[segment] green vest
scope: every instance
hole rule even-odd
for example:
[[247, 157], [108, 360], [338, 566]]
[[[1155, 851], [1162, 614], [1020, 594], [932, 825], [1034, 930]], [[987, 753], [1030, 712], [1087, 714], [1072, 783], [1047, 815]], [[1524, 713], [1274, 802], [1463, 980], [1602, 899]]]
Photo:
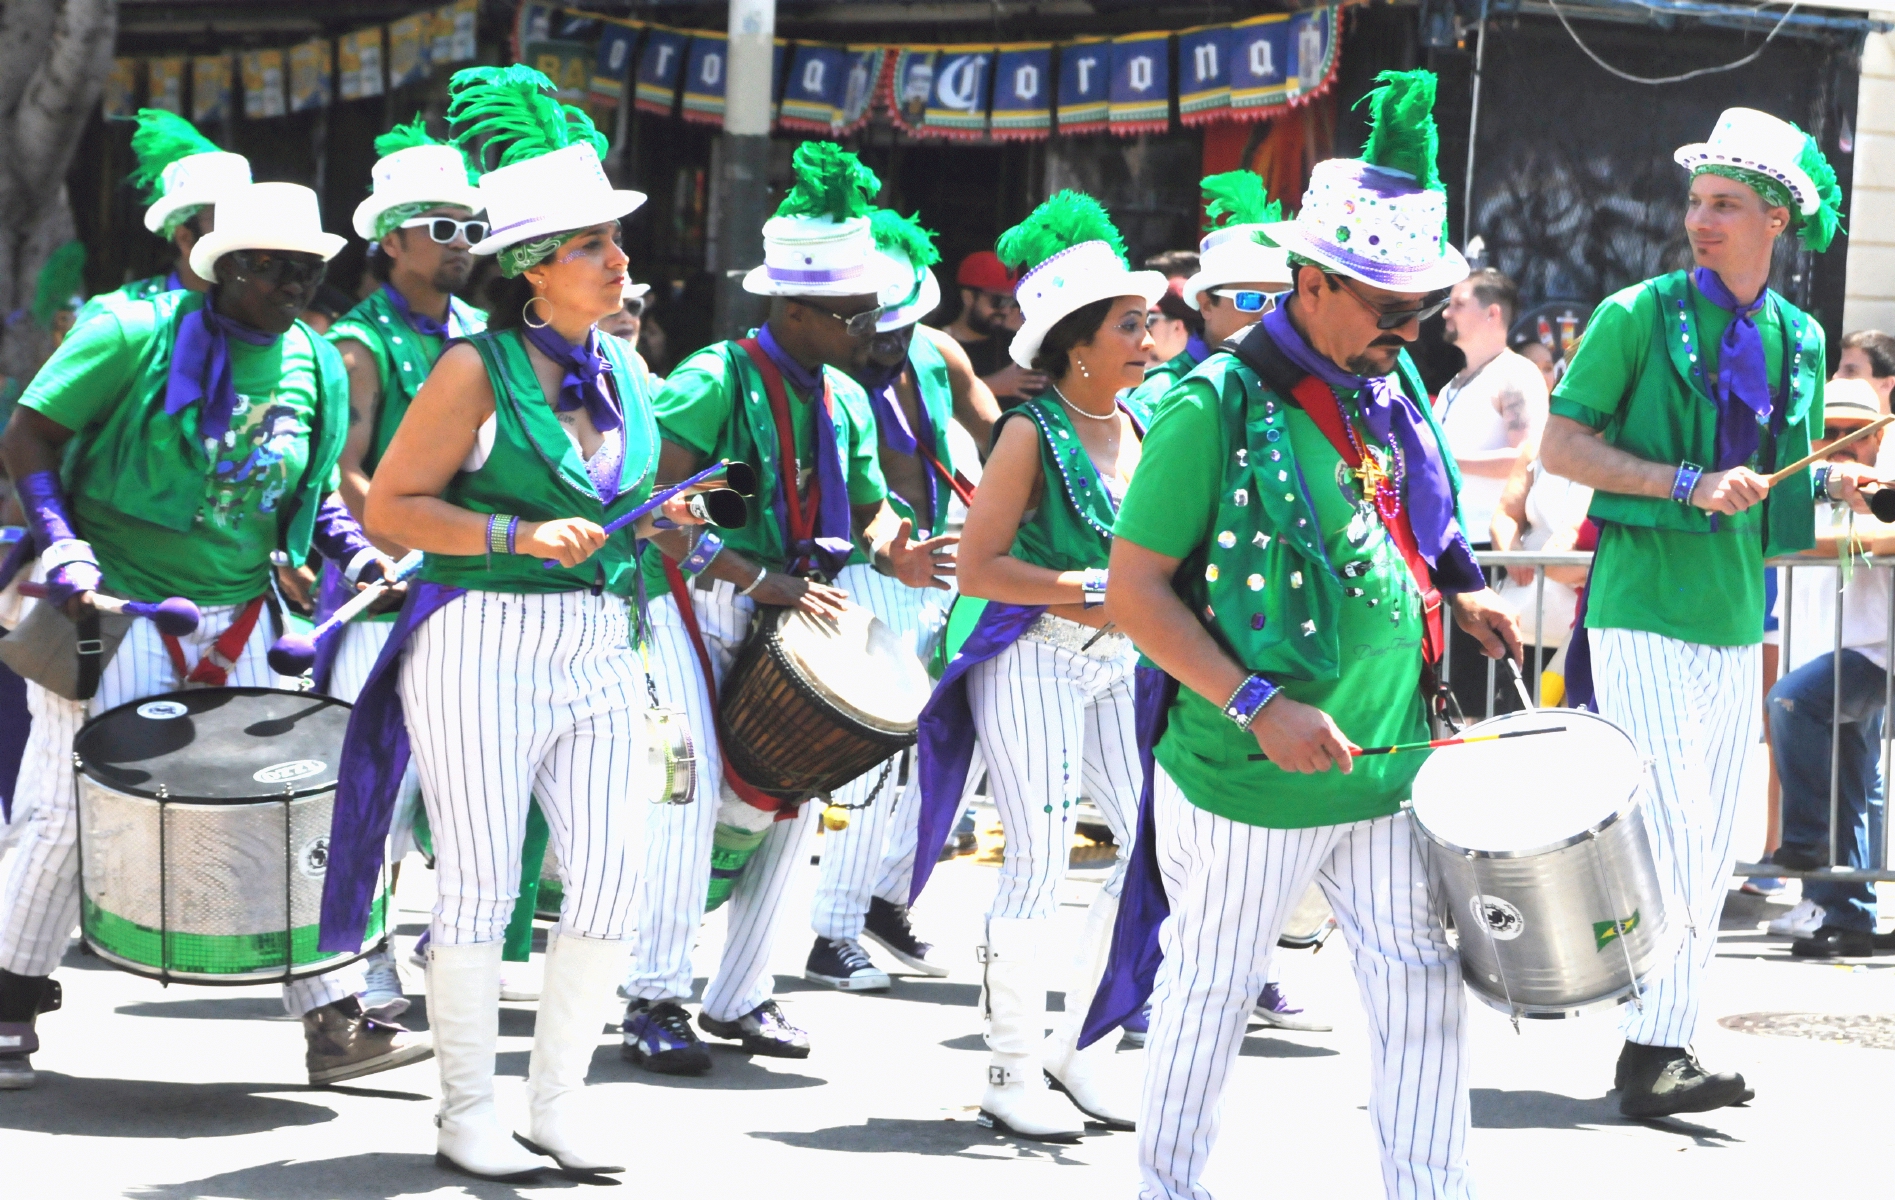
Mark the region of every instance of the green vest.
[[[379, 393], [374, 414], [371, 445], [363, 460], [364, 471], [371, 476], [406, 412], [413, 397], [443, 350], [444, 340], [416, 332], [401, 315], [382, 288], [378, 288], [335, 323], [326, 336], [332, 343], [351, 339], [366, 347], [376, 363], [379, 377]], [[450, 297], [449, 304], [450, 336], [463, 337], [485, 330], [485, 314]]]
[[[174, 415], [165, 413], [163, 402], [180, 321], [207, 302], [203, 292], [160, 292], [145, 302], [154, 313], [152, 331], [139, 349], [138, 375], [130, 391], [99, 425], [78, 431], [65, 453], [62, 481], [68, 495], [101, 504], [176, 532], [189, 533], [204, 499], [206, 477], [215, 468], [199, 436], [200, 405], [190, 405]], [[318, 391], [306, 467], [294, 490], [278, 507], [279, 546], [298, 563], [308, 557], [316, 512], [331, 489], [348, 422], [347, 376], [339, 354], [300, 320], [285, 337], [301, 335], [310, 341], [318, 367]]]
[[[1207, 627], [1231, 656], [1246, 668], [1280, 680], [1322, 681], [1338, 678], [1342, 665], [1338, 617], [1350, 583], [1326, 551], [1308, 488], [1329, 484], [1326, 479], [1305, 479], [1285, 427], [1289, 400], [1273, 391], [1233, 354], [1214, 354], [1192, 374], [1216, 393], [1225, 429], [1244, 431], [1241, 443], [1225, 465], [1212, 542], [1196, 548], [1176, 574], [1182, 595], [1193, 612], [1208, 615]], [[1402, 352], [1396, 373], [1403, 389], [1424, 416], [1440, 453], [1452, 488], [1458, 493], [1460, 478], [1413, 362]]]
[[1041, 432], [1040, 453], [1044, 483], [1043, 496], [1035, 512], [1019, 528], [1009, 554], [1019, 560], [1058, 571], [1108, 567], [1115, 508], [1093, 464], [1057, 397], [1049, 394], [1030, 399], [1002, 416], [1001, 423], [1021, 415], [1034, 421]]
[[[600, 353], [608, 362], [624, 414], [624, 487], [609, 505], [602, 503], [579, 455], [543, 394], [519, 330], [480, 333], [467, 340], [482, 355], [495, 398], [495, 438], [488, 458], [477, 471], [456, 473], [441, 496], [447, 503], [479, 513], [517, 514], [524, 522], [578, 517], [603, 525], [650, 497], [660, 443], [650, 404], [652, 378], [618, 338], [599, 336]], [[598, 552], [575, 568], [546, 567], [533, 555], [427, 555], [420, 577], [441, 584], [494, 592], [545, 593], [600, 587], [617, 596], [634, 592], [638, 563], [637, 544], [630, 528], [615, 532]]]
[[[1690, 461], [1709, 469], [1715, 458], [1717, 409], [1710, 392], [1715, 377], [1699, 361], [1694, 288], [1682, 270], [1638, 285], [1656, 292], [1660, 327], [1654, 344], [1666, 347], [1668, 363], [1646, 363], [1616, 416], [1604, 427], [1604, 441], [1643, 459], [1668, 464]], [[1772, 291], [1768, 297], [1787, 339], [1780, 378], [1770, 381], [1785, 420], [1778, 436], [1764, 428], [1755, 468], [1764, 474], [1809, 454], [1811, 438], [1809, 416], [1827, 364], [1822, 326]], [[1813, 482], [1806, 471], [1773, 486], [1765, 503], [1738, 515], [1717, 517], [1719, 530], [1762, 532], [1766, 556], [1798, 552], [1814, 545]], [[1596, 491], [1589, 514], [1600, 521], [1640, 527], [1700, 533], [1711, 532], [1711, 513], [1664, 498], [1632, 496]]]
[[[927, 415], [934, 435], [930, 448], [940, 463], [950, 471], [955, 469], [948, 434], [950, 424], [954, 419], [952, 390], [947, 364], [938, 347], [924, 337], [916, 336], [911, 342], [909, 354], [910, 372], [914, 380], [919, 403]], [[915, 522], [917, 530], [924, 526], [909, 503], [891, 492], [887, 500], [899, 516]], [[943, 510], [951, 494], [948, 485], [930, 465], [927, 471], [934, 477]], [[852, 562], [868, 562], [866, 555], [859, 552]], [[944, 520], [944, 512], [934, 514], [937, 524]]]
[[168, 274], [132, 281], [114, 290], [93, 296], [84, 303], [75, 316], [74, 326], [103, 310], [109, 305], [128, 300], [144, 300], [166, 292], [169, 279]]
[[1198, 364], [1188, 349], [1162, 364], [1148, 368], [1143, 381], [1123, 397], [1124, 404], [1142, 424], [1148, 424], [1155, 413], [1160, 399], [1179, 381], [1191, 372]]

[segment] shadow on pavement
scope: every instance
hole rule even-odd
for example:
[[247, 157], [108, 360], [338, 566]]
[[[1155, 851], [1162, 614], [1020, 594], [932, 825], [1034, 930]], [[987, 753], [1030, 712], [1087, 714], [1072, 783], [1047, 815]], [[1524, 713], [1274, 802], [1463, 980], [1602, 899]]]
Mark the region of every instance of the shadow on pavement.
[[1579, 1098], [1534, 1090], [1512, 1091], [1477, 1087], [1470, 1092], [1473, 1127], [1488, 1129], [1557, 1129], [1574, 1130], [1640, 1125], [1656, 1131], [1691, 1137], [1701, 1146], [1729, 1144], [1740, 1140], [1707, 1126], [1674, 1117], [1642, 1121], [1620, 1116], [1615, 1098], [1609, 1094], [1595, 1098]]
[[477, 1180], [436, 1166], [432, 1154], [368, 1153], [340, 1158], [296, 1162], [278, 1161], [187, 1182], [148, 1186], [124, 1193], [138, 1200], [333, 1200], [336, 1196], [357, 1200], [381, 1200], [401, 1196], [442, 1194], [438, 1189], [457, 1188], [445, 1194], [473, 1197], [483, 1200], [505, 1200], [523, 1195], [521, 1188], [530, 1188], [536, 1194], [555, 1188], [588, 1186], [549, 1171], [537, 1179], [516, 1184]]
[[281, 999], [270, 996], [227, 996], [210, 998], [142, 1001], [119, 1006], [113, 1010], [118, 1015], [175, 1019], [219, 1020], [225, 1019], [292, 1021], [285, 1011]]
[[[750, 1131], [747, 1136], [799, 1148], [837, 1152], [927, 1154], [999, 1161], [1025, 1158], [1084, 1165], [1065, 1156], [1067, 1147], [1012, 1138], [981, 1126], [973, 1120], [927, 1120], [870, 1118], [864, 1124], [838, 1126], [812, 1131]], [[1013, 1149], [1014, 1154], [974, 1153], [976, 1147]]]
[[[595, 1052], [588, 1080], [589, 1084], [612, 1083], [636, 1083], [646, 1086], [684, 1090], [743, 1091], [797, 1090], [825, 1086], [829, 1080], [796, 1073], [786, 1069], [771, 1070], [732, 1046], [709, 1042], [713, 1065], [709, 1072], [700, 1076], [668, 1075], [646, 1070], [624, 1059], [616, 1046], [603, 1045]], [[525, 1076], [527, 1052], [509, 1052], [498, 1055], [499, 1073]]]
[[9, 1130], [74, 1136], [167, 1139], [239, 1136], [289, 1127], [315, 1125], [335, 1120], [336, 1113], [326, 1105], [287, 1098], [280, 1094], [302, 1090], [300, 1085], [280, 1083], [197, 1083], [76, 1077], [42, 1070], [36, 1088], [9, 1095], [0, 1106], [0, 1121]]
[[[895, 985], [890, 990], [856, 993], [860, 999], [932, 1004], [972, 1008], [978, 1005], [980, 987], [976, 984], [952, 983], [926, 977], [894, 975]], [[776, 977], [775, 992], [779, 995], [810, 992], [835, 993], [831, 986], [780, 974]]]
[[1312, 1046], [1269, 1036], [1245, 1035], [1239, 1056], [1246, 1057], [1295, 1058], [1329, 1057], [1339, 1055], [1341, 1051], [1325, 1046]]

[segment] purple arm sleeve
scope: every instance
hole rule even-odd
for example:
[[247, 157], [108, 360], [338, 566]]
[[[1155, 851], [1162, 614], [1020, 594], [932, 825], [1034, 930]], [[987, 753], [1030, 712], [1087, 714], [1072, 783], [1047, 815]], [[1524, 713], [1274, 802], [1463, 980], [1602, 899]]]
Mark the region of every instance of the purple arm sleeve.
[[56, 473], [41, 470], [25, 477], [17, 484], [17, 492], [39, 550], [43, 554], [57, 543], [78, 543], [70, 549], [81, 551], [82, 558], [51, 569], [46, 574], [47, 602], [60, 606], [77, 594], [98, 589], [104, 581], [96, 563], [92, 561], [90, 547], [78, 538], [66, 509]]
[[359, 522], [339, 499], [332, 497], [321, 506], [316, 517], [312, 541], [315, 549], [326, 558], [346, 568], [364, 551], [372, 551], [373, 547]]
[[1434, 572], [1434, 583], [1446, 596], [1479, 591], [1489, 586], [1482, 568], [1478, 565], [1471, 547], [1462, 533], [1457, 529], [1452, 543], [1437, 559]]

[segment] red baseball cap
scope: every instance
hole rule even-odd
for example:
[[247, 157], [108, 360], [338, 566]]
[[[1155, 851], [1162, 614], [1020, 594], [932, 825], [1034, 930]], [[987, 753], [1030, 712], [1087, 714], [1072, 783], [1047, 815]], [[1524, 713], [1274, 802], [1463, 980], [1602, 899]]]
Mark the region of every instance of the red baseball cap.
[[990, 292], [1010, 294], [1014, 291], [1018, 278], [1017, 274], [1005, 267], [993, 251], [984, 250], [970, 254], [961, 261], [956, 274], [956, 285], [976, 288]]

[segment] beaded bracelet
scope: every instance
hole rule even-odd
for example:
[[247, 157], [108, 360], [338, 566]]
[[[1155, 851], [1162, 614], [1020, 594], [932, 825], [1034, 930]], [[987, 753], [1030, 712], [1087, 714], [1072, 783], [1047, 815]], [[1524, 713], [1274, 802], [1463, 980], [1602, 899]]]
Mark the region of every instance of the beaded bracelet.
[[1108, 570], [1100, 568], [1092, 568], [1084, 570], [1081, 584], [1083, 607], [1088, 609], [1101, 606], [1105, 603], [1108, 577]]
[[510, 555], [515, 553], [517, 531], [520, 517], [503, 514], [490, 514], [487, 524], [487, 554], [490, 560], [494, 554]]
[[688, 555], [680, 564], [680, 572], [688, 576], [694, 576], [706, 569], [711, 562], [724, 548], [724, 541], [713, 531], [705, 529]]
[[1680, 464], [1675, 475], [1670, 495], [1671, 500], [1682, 505], [1689, 505], [1696, 486], [1703, 474], [1703, 467], [1687, 461]]
[[1281, 692], [1279, 687], [1260, 674], [1253, 673], [1246, 677], [1223, 706], [1222, 712], [1241, 729], [1248, 731], [1258, 713]]

